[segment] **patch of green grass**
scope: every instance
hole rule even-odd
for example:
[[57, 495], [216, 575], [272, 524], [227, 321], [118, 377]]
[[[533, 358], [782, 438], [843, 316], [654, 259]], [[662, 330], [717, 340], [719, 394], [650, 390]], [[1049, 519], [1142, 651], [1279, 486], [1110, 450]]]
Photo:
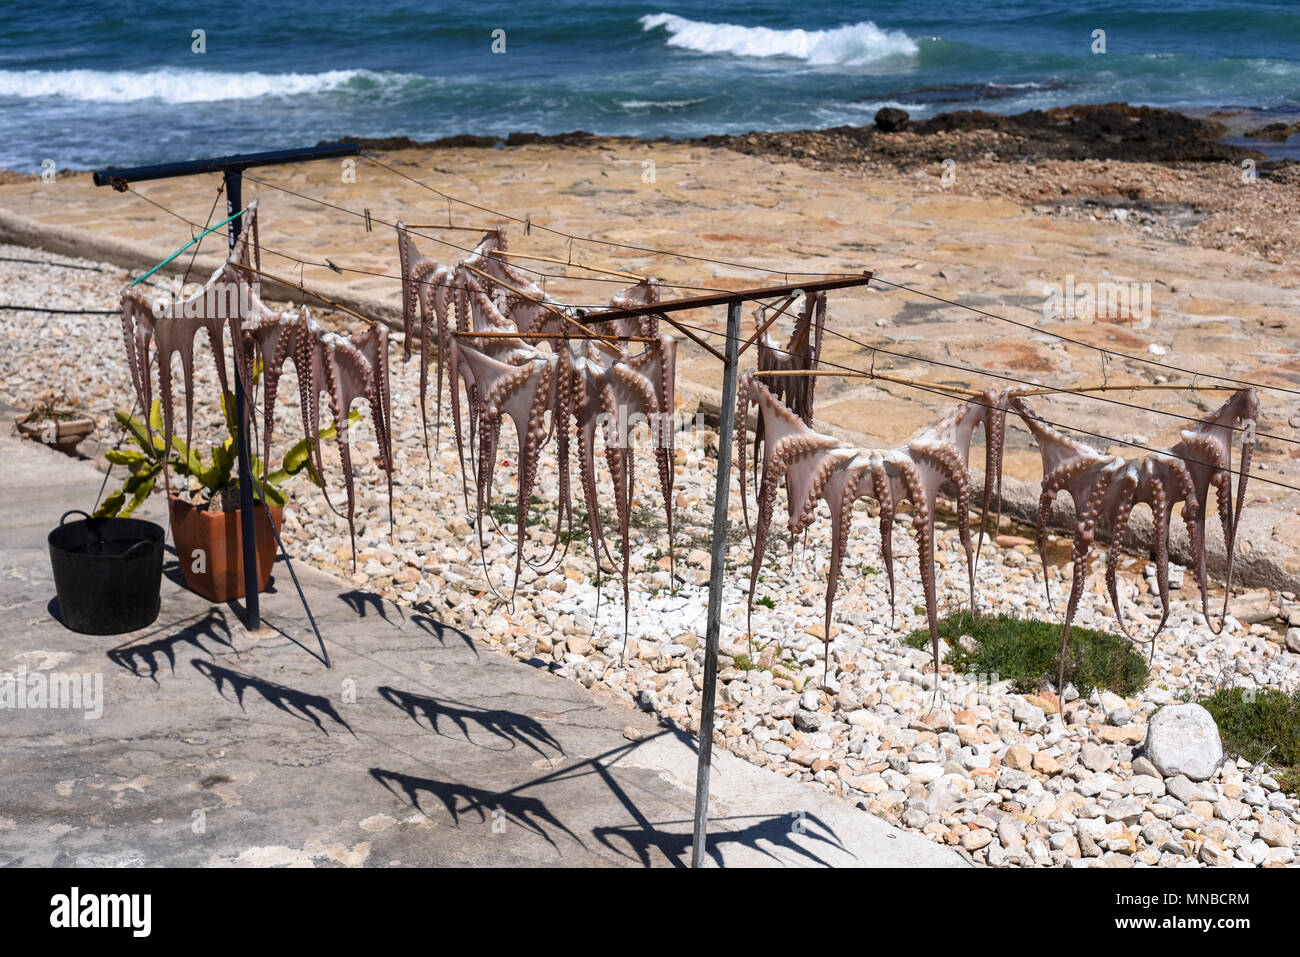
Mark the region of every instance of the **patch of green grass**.
[[[489, 506], [489, 513], [498, 526], [516, 523], [518, 506], [517, 501], [503, 498], [493, 502]], [[540, 507], [546, 504], [544, 500], [536, 496], [530, 497], [527, 521], [528, 526], [539, 525], [543, 527], [550, 527]]]
[[740, 653], [733, 658], [734, 665], [738, 670], [747, 672], [758, 669], [758, 665], [753, 662], [747, 653]]
[[[964, 610], [938, 620], [939, 634], [951, 647], [945, 659], [957, 672], [999, 676], [997, 680], [1010, 680], [1015, 690], [1028, 693], [1057, 682], [1063, 625], [1005, 615], [977, 616]], [[1100, 687], [1128, 697], [1144, 687], [1148, 671], [1144, 657], [1122, 636], [1073, 626], [1065, 674], [1083, 696]], [[930, 640], [928, 627], [910, 632], [905, 643], [914, 648], [928, 648]], [[971, 650], [959, 646], [958, 638], [968, 634], [975, 640]]]
[[1275, 689], [1224, 688], [1198, 702], [1209, 711], [1218, 726], [1225, 750], [1231, 756], [1244, 758], [1253, 763], [1266, 762], [1282, 772], [1276, 776], [1280, 786], [1289, 793], [1300, 791], [1300, 691], [1289, 695]]
[[858, 572], [864, 576], [875, 576], [880, 574], [881, 570], [871, 565], [858, 562], [853, 566]]
[[766, 595], [756, 599], [755, 604], [763, 606], [769, 609], [775, 609], [776, 605], [775, 601], [769, 596]]

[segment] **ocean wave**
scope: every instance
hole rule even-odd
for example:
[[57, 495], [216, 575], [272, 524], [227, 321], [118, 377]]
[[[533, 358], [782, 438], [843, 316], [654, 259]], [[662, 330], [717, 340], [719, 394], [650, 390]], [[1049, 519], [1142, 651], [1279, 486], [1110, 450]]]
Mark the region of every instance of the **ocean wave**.
[[707, 102], [707, 98], [692, 98], [690, 99], [646, 100], [623, 100], [617, 101], [619, 106], [629, 111], [644, 110], [662, 110], [666, 111], [684, 109], [700, 105]]
[[658, 13], [641, 17], [639, 21], [646, 32], [662, 27], [669, 33], [668, 45], [703, 53], [724, 54], [746, 57], [789, 57], [820, 65], [866, 65], [896, 58], [911, 58], [918, 53], [917, 43], [902, 31], [882, 29], [872, 22], [866, 21], [827, 30], [783, 30], [690, 20], [674, 14]]
[[154, 100], [169, 103], [198, 103], [317, 93], [349, 86], [371, 86], [394, 76], [363, 70], [337, 70], [318, 73], [287, 73], [273, 74], [254, 72], [226, 73], [166, 68], [142, 71], [106, 71], [82, 69], [46, 71], [0, 71], [0, 97], [35, 98], [55, 97], [79, 101], [119, 103], [129, 101]]

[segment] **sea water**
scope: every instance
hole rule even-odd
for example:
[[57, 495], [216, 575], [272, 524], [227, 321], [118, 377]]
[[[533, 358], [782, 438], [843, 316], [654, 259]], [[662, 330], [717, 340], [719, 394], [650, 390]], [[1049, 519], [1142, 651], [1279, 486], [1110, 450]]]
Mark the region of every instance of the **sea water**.
[[1238, 3], [1180, 0], [1083, 6], [1075, 2], [918, 3], [913, 0], [779, 4], [750, 0], [505, 3], [490, 0], [461, 4], [319, 0], [159, 2], [11, 2], [0, 7], [0, 166], [34, 172], [49, 158], [57, 168], [86, 168], [296, 146], [347, 136], [429, 139], [463, 133], [498, 136], [518, 131], [674, 136], [867, 124], [881, 106], [901, 107], [917, 117], [970, 108], [1007, 113], [1066, 104], [1118, 101], [1198, 110], [1239, 105], [1285, 116], [1300, 111], [1300, 4], [1285, 0]]

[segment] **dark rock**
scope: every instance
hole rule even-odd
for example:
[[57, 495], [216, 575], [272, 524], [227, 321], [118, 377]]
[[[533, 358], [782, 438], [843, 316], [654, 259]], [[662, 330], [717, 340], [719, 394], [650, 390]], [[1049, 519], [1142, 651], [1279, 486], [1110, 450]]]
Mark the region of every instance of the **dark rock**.
[[898, 132], [906, 129], [909, 121], [909, 115], [906, 111], [896, 108], [886, 107], [877, 111], [875, 115], [875, 125], [880, 132]]
[[1292, 135], [1300, 132], [1300, 122], [1288, 124], [1280, 122], [1275, 122], [1246, 132], [1242, 135], [1249, 138], [1258, 138], [1281, 142], [1286, 140]]

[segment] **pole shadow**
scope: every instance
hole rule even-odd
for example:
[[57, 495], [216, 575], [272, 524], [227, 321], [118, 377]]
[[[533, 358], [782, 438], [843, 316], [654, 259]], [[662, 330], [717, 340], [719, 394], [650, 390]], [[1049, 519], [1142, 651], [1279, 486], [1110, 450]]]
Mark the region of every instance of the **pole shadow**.
[[[715, 825], [745, 819], [741, 818], [709, 818], [710, 830], [705, 842], [705, 853], [720, 867], [724, 866], [723, 848], [728, 845], [747, 847], [777, 861], [782, 860], [775, 851], [786, 850], [822, 867], [832, 867], [832, 864], [795, 840], [799, 836], [826, 844], [841, 851], [848, 851], [829, 826], [814, 815], [803, 813], [767, 815], [740, 829], [714, 830]], [[692, 820], [656, 822], [649, 827], [620, 826], [595, 828], [592, 833], [598, 842], [623, 857], [637, 860], [642, 866], [649, 867], [653, 864], [652, 850], [656, 850], [680, 867], [687, 866], [684, 862], [693, 845]], [[670, 831], [662, 829], [671, 825], [684, 825], [686, 831]], [[626, 846], [626, 852], [615, 845], [615, 839]]]

